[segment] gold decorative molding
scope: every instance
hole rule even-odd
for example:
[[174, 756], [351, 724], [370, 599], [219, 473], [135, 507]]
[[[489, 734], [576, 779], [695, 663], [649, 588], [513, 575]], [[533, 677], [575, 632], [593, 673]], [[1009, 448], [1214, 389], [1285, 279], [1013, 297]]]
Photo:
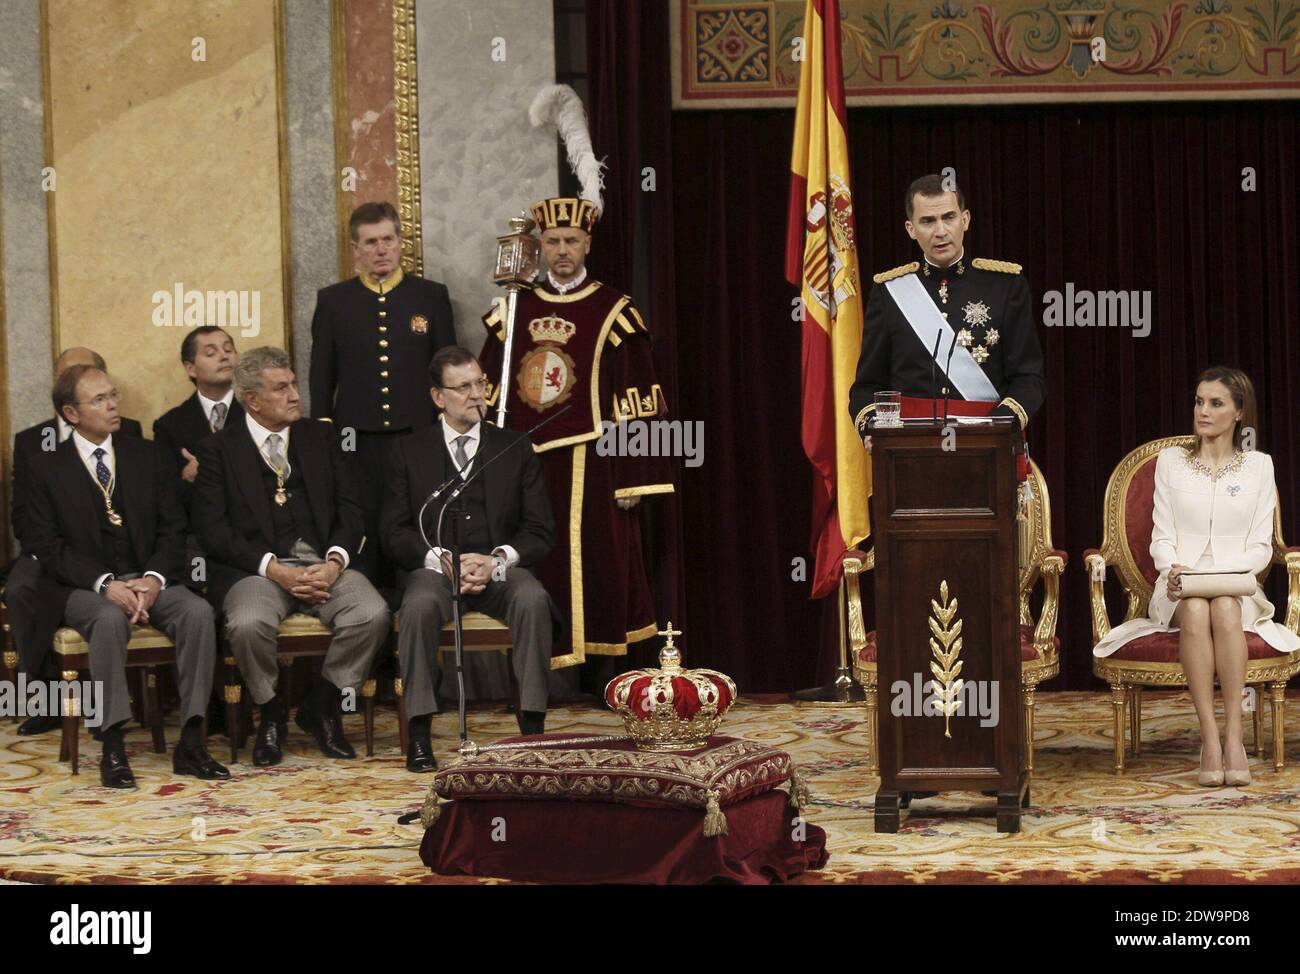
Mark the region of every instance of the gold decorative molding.
[[284, 20], [284, 0], [274, 0], [273, 21], [277, 108], [277, 131], [280, 207], [281, 262], [281, 285], [282, 289], [284, 348], [292, 362], [294, 353], [293, 342], [294, 330], [292, 284], [292, 250], [289, 170], [286, 47]]
[[[0, 554], [8, 561], [12, 526], [9, 522], [12, 503], [11, 496], [12, 483], [11, 470], [12, 433], [9, 420], [9, 402], [7, 376], [7, 336], [5, 292], [3, 234], [0, 232], [0, 498], [4, 499], [0, 506]], [[3, 226], [2, 207], [2, 186], [0, 186], [0, 226]], [[4, 627], [7, 633], [9, 627], [7, 622]], [[8, 652], [5, 657], [8, 666]], [[15, 663], [9, 669], [17, 668]]]
[[958, 657], [962, 648], [962, 621], [956, 617], [958, 602], [955, 597], [949, 600], [948, 584], [945, 578], [941, 583], [938, 602], [931, 600], [931, 617], [928, 621], [932, 636], [929, 643], [933, 658], [930, 663], [930, 669], [938, 685], [939, 708], [945, 716], [945, 737], [951, 738], [950, 719], [959, 706], [958, 698], [965, 681], [958, 678], [964, 664]]
[[340, 279], [347, 279], [353, 275], [353, 265], [348, 228], [350, 209], [348, 194], [343, 188], [343, 169], [349, 165], [349, 146], [348, 135], [350, 114], [347, 85], [346, 0], [331, 0], [331, 78], [335, 163], [334, 179], [335, 183], [338, 265]]
[[[51, 330], [51, 369], [60, 352], [60, 318], [58, 294], [57, 249], [56, 235], [57, 225], [55, 210], [56, 191], [44, 193], [47, 223], [48, 270], [50, 284], [49, 299]], [[41, 0], [39, 15], [40, 45], [42, 77], [43, 147], [44, 165], [50, 167], [54, 166], [49, 35], [49, 0]]]
[[402, 261], [407, 270], [419, 275], [423, 274], [420, 186], [417, 65], [415, 0], [393, 0], [393, 16], [395, 128], [397, 166], [398, 210], [403, 227], [402, 244]]

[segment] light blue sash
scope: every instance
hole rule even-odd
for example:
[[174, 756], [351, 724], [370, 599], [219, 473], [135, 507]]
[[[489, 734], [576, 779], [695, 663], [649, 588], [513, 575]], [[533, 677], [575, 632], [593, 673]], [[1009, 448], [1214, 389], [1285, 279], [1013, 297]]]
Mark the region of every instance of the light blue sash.
[[[955, 339], [954, 332], [914, 272], [887, 282], [885, 286], [927, 352], [934, 348], [936, 336], [940, 334], [944, 336], [939, 345], [939, 366], [941, 370]], [[966, 401], [996, 402], [1001, 398], [981, 367], [974, 359], [966, 347], [958, 346], [953, 352], [947, 375]]]

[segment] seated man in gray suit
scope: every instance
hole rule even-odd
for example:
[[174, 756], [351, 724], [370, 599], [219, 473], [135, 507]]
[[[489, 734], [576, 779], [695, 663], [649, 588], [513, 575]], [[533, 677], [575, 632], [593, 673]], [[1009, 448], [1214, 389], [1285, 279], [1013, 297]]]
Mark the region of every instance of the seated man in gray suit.
[[59, 376], [52, 391], [56, 414], [75, 430], [56, 450], [32, 458], [27, 499], [28, 533], [26, 537], [43, 571], [71, 590], [64, 611], [65, 624], [81, 633], [88, 643], [92, 679], [103, 686], [101, 783], [110, 788], [128, 788], [136, 786], [123, 744], [123, 727], [131, 713], [125, 669], [132, 624], [144, 621], [166, 632], [175, 641], [183, 730], [172, 759], [174, 772], [207, 780], [229, 778], [229, 772], [208, 755], [203, 743], [202, 722], [212, 682], [217, 640], [210, 606], [182, 585], [184, 516], [177, 496], [174, 473], [146, 440], [121, 435], [116, 392], [107, 373], [91, 365], [74, 365]]
[[[476, 358], [463, 348], [451, 346], [439, 350], [430, 364], [431, 399], [442, 413], [440, 423], [399, 440], [389, 469], [382, 508], [381, 531], [385, 551], [404, 576], [405, 588], [399, 612], [398, 650], [410, 729], [407, 769], [418, 773], [437, 768], [430, 742], [431, 715], [437, 710], [436, 691], [440, 676], [437, 652], [439, 631], [452, 616], [449, 553], [428, 548], [415, 521], [427, 497], [455, 474], [466, 487], [460, 501], [466, 516], [459, 520], [461, 589], [467, 607], [506, 622], [511, 632], [513, 669], [519, 687], [518, 720], [522, 734], [542, 734], [547, 704], [553, 621], [558, 617], [552, 601], [528, 567], [548, 555], [554, 540], [554, 520], [539, 461], [527, 436], [483, 423], [485, 380]], [[434, 502], [426, 513], [431, 542], [440, 502]], [[476, 477], [481, 465], [499, 456], [488, 471]]]
[[314, 614], [335, 633], [318, 679], [296, 716], [297, 726], [314, 735], [321, 752], [332, 758], [356, 757], [341, 728], [340, 690], [357, 688], [368, 676], [372, 658], [389, 633], [390, 617], [386, 603], [365, 577], [347, 566], [365, 541], [352, 457], [341, 449], [332, 425], [302, 417], [298, 387], [287, 352], [264, 346], [241, 354], [235, 370], [233, 387], [246, 415], [199, 443], [192, 525], [208, 560], [208, 597], [224, 611], [226, 634], [244, 680], [261, 713], [253, 758], [258, 767], [279, 764], [287, 728], [287, 706], [276, 693], [278, 624], [294, 611]]

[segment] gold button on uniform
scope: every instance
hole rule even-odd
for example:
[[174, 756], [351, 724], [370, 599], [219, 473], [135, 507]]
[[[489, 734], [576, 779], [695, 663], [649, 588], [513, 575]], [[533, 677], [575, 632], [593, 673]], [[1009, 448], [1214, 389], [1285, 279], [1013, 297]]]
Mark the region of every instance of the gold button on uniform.
[[390, 410], [391, 406], [389, 403], [383, 403], [381, 407], [382, 411], [386, 411]]
[[382, 348], [387, 348], [389, 343], [386, 339], [381, 339], [379, 342], [379, 346]]
[[384, 333], [388, 330], [387, 326], [381, 325], [377, 328], [380, 333]]
[[380, 355], [379, 358], [379, 362], [386, 363], [390, 360], [388, 355]]
[[385, 303], [386, 299], [386, 295], [380, 295], [378, 298], [379, 303]]
[[388, 386], [387, 388], [387, 386], [381, 388], [381, 393], [385, 395], [388, 395], [390, 391]]
[[382, 370], [380, 373], [380, 377], [383, 379], [389, 378], [389, 370]]
[[384, 420], [382, 424], [386, 427], [390, 426], [390, 422], [388, 420]]
[[382, 310], [381, 309], [378, 313], [378, 317], [382, 318], [386, 317], [386, 311]]

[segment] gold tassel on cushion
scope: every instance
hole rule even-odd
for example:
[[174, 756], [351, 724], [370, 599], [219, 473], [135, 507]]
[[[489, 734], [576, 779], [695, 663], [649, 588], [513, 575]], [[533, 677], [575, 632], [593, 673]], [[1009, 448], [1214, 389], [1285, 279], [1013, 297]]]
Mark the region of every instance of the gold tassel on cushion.
[[706, 812], [703, 831], [706, 837], [714, 837], [728, 834], [728, 827], [726, 818], [721, 809], [719, 802], [719, 793], [715, 790], [710, 790], [707, 794]]
[[421, 809], [421, 823], [426, 830], [432, 826], [439, 818], [441, 810], [437, 794], [431, 786]]
[[792, 771], [789, 788], [790, 805], [799, 812], [811, 803], [811, 792], [806, 782], [797, 771]]

